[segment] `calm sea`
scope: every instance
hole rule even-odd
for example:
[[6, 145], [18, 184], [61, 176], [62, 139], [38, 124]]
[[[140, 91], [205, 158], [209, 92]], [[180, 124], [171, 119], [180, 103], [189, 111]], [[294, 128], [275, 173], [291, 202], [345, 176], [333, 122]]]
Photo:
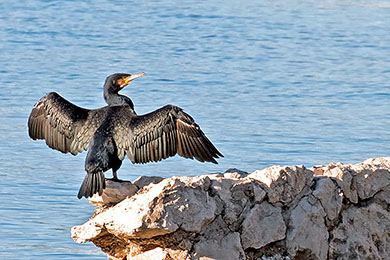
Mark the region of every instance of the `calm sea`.
[[132, 165], [127, 159], [118, 173], [120, 178], [133, 180], [140, 175], [179, 176], [222, 172], [229, 168], [235, 167], [249, 172], [276, 164], [289, 165], [303, 164], [309, 166], [337, 161], [356, 163], [371, 157], [390, 156], [390, 2], [377, 0], [280, 1], [92, 1], [6, 0], [0, 2], [0, 259], [106, 259], [105, 255], [91, 243], [78, 245], [70, 238], [70, 227], [86, 222], [93, 212], [93, 207], [84, 199], [79, 201], [75, 196], [84, 177], [84, 152], [76, 157], [49, 149], [42, 141], [29, 140], [26, 125], [32, 106], [47, 92], [56, 91], [69, 100], [83, 107], [94, 108], [103, 106], [102, 87], [106, 76], [115, 72], [146, 72], [149, 76], [133, 81], [122, 93], [131, 97], [139, 114], [149, 112], [169, 103], [180, 106], [193, 116], [207, 135], [225, 156], [218, 165], [208, 164], [176, 157], [156, 164], [144, 165]]

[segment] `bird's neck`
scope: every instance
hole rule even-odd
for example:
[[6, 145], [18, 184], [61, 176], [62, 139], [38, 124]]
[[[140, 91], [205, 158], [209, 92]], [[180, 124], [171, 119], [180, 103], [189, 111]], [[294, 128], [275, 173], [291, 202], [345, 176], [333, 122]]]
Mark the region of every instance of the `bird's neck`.
[[111, 93], [108, 91], [104, 91], [104, 98], [108, 106], [130, 106], [130, 108], [134, 110], [134, 105], [132, 101], [129, 97], [115, 93]]

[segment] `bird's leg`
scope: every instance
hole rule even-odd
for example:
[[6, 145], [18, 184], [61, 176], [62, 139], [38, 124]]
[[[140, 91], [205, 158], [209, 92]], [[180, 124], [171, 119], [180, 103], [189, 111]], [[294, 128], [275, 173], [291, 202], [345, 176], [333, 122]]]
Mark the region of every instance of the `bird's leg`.
[[112, 169], [113, 175], [113, 176], [112, 180], [115, 181], [119, 181], [118, 177], [117, 176], [117, 171], [113, 170]]
[[117, 176], [117, 171], [113, 170], [112, 169], [113, 177], [114, 178], [107, 178], [105, 179], [117, 182], [122, 182], [122, 180], [120, 180]]

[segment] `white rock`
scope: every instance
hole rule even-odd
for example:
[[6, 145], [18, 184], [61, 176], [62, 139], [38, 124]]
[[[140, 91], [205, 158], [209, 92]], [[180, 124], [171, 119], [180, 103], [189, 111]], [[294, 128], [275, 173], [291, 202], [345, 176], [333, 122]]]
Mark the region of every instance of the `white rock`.
[[242, 224], [241, 238], [244, 249], [251, 248], [259, 249], [268, 244], [275, 241], [280, 240], [285, 238], [286, 226], [281, 213], [281, 209], [279, 207], [275, 207], [270, 204], [265, 202], [254, 206], [246, 217]]
[[238, 179], [246, 177], [249, 173], [235, 168], [230, 168], [223, 173], [223, 177], [226, 178], [234, 179]]
[[138, 255], [134, 256], [129, 259], [133, 260], [170, 260], [169, 254], [168, 252], [164, 252], [162, 248], [158, 247], [157, 248], [150, 250]]
[[294, 256], [301, 251], [305, 251], [306, 257], [313, 255], [320, 260], [327, 259], [328, 247], [328, 240], [329, 236], [327, 228], [324, 221], [325, 213], [318, 200], [313, 197], [304, 197], [291, 212], [287, 236], [287, 244], [289, 256]]
[[[101, 203], [104, 208], [84, 224], [72, 228], [72, 238], [79, 243], [91, 241], [105, 252], [110, 260], [132, 259], [175, 259], [180, 260], [205, 259], [272, 259], [276, 260], [299, 259], [376, 259], [387, 259], [390, 254], [390, 181], [390, 158], [377, 158], [368, 160], [360, 164], [346, 165], [339, 163], [307, 169], [302, 166], [287, 167], [275, 166], [259, 171], [246, 176], [235, 171], [223, 175], [213, 174], [196, 177], [170, 177], [159, 182], [159, 177], [150, 183], [151, 178], [140, 178], [137, 182], [140, 188], [134, 196], [126, 195], [124, 200], [114, 206], [117, 201], [111, 201], [107, 204]], [[316, 177], [314, 186], [313, 173]]]
[[314, 192], [313, 190], [313, 195], [319, 200], [329, 220], [335, 220], [338, 216], [341, 210], [342, 204], [342, 195], [338, 193], [338, 188], [332, 180], [328, 178], [322, 178], [317, 180], [316, 186]]
[[352, 203], [357, 203], [358, 201], [358, 196], [357, 191], [356, 184], [353, 180], [354, 175], [355, 175], [353, 171], [349, 170], [349, 167], [344, 165], [340, 163], [333, 163], [328, 166], [326, 166], [322, 167], [323, 176], [330, 177], [334, 179], [337, 183], [339, 187], [341, 187], [344, 196], [349, 199]]
[[355, 176], [357, 193], [360, 199], [364, 200], [373, 196], [379, 191], [383, 190], [390, 185], [390, 176], [387, 169], [365, 169], [361, 171], [357, 171], [356, 178]]
[[238, 232], [233, 232], [227, 234], [227, 235], [218, 239], [204, 240], [199, 242], [195, 244], [194, 248], [194, 252], [191, 259], [199, 259], [204, 260], [208, 259], [213, 260], [245, 260], [245, 254], [241, 246], [240, 240], [240, 236]]
[[149, 238], [170, 233], [176, 231], [179, 227], [184, 230], [190, 232], [199, 232], [203, 226], [213, 219], [216, 208], [216, 204], [214, 199], [208, 196], [207, 190], [210, 185], [210, 181], [207, 176], [202, 177], [172, 178], [164, 180], [158, 184], [151, 184], [144, 188], [141, 192], [109, 209], [92, 218], [85, 224], [81, 226], [77, 226], [72, 229], [72, 237], [78, 242], [84, 242], [96, 237], [99, 232], [106, 231], [119, 237], [136, 238]]
[[350, 164], [344, 165], [340, 163], [334, 163], [327, 166], [320, 167], [322, 175], [334, 178], [343, 191], [345, 197], [349, 199], [353, 203], [358, 203], [359, 198], [363, 200], [373, 196], [377, 192], [384, 189], [390, 185], [390, 177], [388, 173], [390, 162], [390, 157], [381, 157], [383, 158], [369, 159], [359, 164]]
[[113, 181], [106, 178], [106, 187], [103, 191], [103, 193], [100, 197], [97, 193], [89, 199], [89, 202], [97, 207], [110, 206], [114, 205], [120, 202], [126, 198], [135, 194], [139, 190], [136, 186], [129, 181]]
[[141, 189], [145, 186], [150, 185], [148, 184], [153, 183], [155, 184], [161, 182], [164, 178], [157, 176], [140, 176], [135, 180], [133, 181], [134, 185], [136, 185], [138, 189]]
[[252, 179], [259, 181], [264, 184], [268, 187], [267, 191], [270, 203], [274, 203], [281, 202], [284, 204], [288, 204], [293, 201], [298, 194], [306, 187], [304, 186], [310, 185], [313, 177], [313, 172], [307, 169], [303, 166], [274, 166], [261, 170], [257, 170], [246, 177]]
[[376, 203], [373, 203], [366, 207], [350, 207], [342, 213], [342, 223], [332, 231], [333, 238], [330, 242], [329, 251], [329, 257], [332, 259], [342, 258], [348, 255], [349, 259], [389, 259], [390, 253], [390, 213], [388, 209], [386, 210]]

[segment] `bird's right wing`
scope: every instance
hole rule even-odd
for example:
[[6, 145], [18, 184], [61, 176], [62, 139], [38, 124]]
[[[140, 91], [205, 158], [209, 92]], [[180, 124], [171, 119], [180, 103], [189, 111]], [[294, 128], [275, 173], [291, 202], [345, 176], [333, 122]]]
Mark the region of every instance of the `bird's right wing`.
[[87, 149], [90, 141], [92, 137], [104, 118], [105, 109], [90, 110], [79, 107], [71, 103], [55, 92], [50, 92], [39, 100], [33, 108], [28, 121], [29, 135], [32, 139], [44, 139], [49, 147], [65, 153], [69, 152], [74, 155]]

